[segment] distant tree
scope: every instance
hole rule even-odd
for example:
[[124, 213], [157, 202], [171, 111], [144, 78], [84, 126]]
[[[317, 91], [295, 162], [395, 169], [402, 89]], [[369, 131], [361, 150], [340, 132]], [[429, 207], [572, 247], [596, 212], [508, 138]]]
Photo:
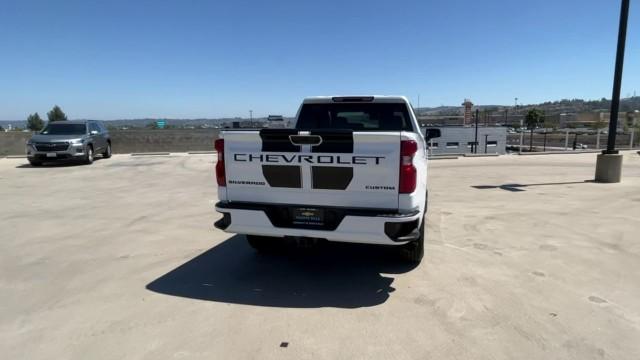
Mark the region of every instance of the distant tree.
[[544, 117], [544, 112], [535, 108], [528, 110], [525, 119], [525, 124], [527, 128], [531, 130], [530, 139], [530, 147], [529, 151], [532, 151], [533, 133], [534, 130], [541, 122]]
[[52, 110], [47, 113], [47, 115], [49, 122], [61, 121], [65, 121], [68, 120], [66, 115], [58, 105], [55, 105], [52, 109]]
[[27, 128], [32, 131], [40, 131], [44, 126], [44, 122], [40, 117], [38, 113], [36, 111], [36, 113], [29, 115], [27, 119]]

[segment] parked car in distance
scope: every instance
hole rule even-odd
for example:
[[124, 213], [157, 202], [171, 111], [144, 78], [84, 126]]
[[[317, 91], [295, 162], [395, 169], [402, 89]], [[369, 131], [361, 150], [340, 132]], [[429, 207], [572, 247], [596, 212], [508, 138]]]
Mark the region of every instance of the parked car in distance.
[[27, 141], [26, 148], [26, 155], [31, 165], [35, 166], [39, 166], [46, 162], [50, 162], [63, 160], [80, 161], [86, 164], [92, 164], [95, 154], [101, 154], [103, 158], [110, 158], [112, 153], [111, 140], [108, 131], [102, 122], [91, 120], [83, 120], [81, 121], [66, 121], [52, 122], [48, 123], [42, 131], [34, 135]]

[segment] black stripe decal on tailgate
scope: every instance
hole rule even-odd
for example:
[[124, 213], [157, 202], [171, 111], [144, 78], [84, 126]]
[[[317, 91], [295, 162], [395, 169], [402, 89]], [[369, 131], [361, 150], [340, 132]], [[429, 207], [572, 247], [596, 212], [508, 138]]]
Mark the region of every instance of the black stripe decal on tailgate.
[[312, 167], [312, 189], [345, 190], [353, 179], [353, 167], [313, 166]]
[[312, 135], [318, 135], [322, 137], [322, 143], [317, 146], [312, 146], [312, 153], [353, 153], [354, 149], [353, 131], [346, 129], [337, 129], [335, 130], [318, 130], [309, 132]]
[[300, 152], [300, 146], [294, 145], [290, 142], [289, 135], [298, 135], [298, 131], [294, 129], [261, 129], [259, 134], [262, 141], [262, 152]]
[[276, 165], [262, 165], [262, 170], [264, 178], [271, 187], [290, 188], [302, 188], [302, 175], [300, 166]]

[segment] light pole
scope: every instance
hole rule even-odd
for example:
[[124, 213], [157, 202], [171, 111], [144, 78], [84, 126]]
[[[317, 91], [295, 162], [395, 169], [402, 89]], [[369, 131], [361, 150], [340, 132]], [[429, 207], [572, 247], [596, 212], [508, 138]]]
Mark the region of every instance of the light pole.
[[477, 153], [478, 141], [478, 127], [479, 113], [479, 109], [476, 109], [475, 124], [475, 137], [474, 144], [473, 153]]
[[533, 147], [532, 143], [533, 139], [534, 128], [532, 128], [530, 134], [530, 143], [529, 152], [533, 152]]
[[629, 7], [630, 0], [622, 0], [620, 20], [616, 58], [611, 108], [609, 127], [607, 150], [602, 153], [609, 154], [618, 154], [618, 152], [615, 148], [615, 142], [617, 131], [617, 124], [619, 108], [622, 77], [627, 27]]
[[620, 182], [621, 178], [622, 164], [622, 156], [615, 148], [615, 144], [617, 132], [617, 125], [622, 77], [628, 18], [630, 0], [621, 0], [621, 7], [616, 56], [611, 107], [607, 148], [597, 158], [595, 178], [595, 182], [614, 183]]
[[[523, 119], [521, 118], [520, 122], [520, 126], [518, 130], [518, 131], [520, 135], [518, 153], [521, 154], [522, 152], [522, 150], [524, 138], [524, 133], [522, 129], [523, 127]], [[517, 115], [518, 107], [517, 103], [518, 99], [516, 96], [515, 100], [515, 104], [514, 115], [518, 116]]]

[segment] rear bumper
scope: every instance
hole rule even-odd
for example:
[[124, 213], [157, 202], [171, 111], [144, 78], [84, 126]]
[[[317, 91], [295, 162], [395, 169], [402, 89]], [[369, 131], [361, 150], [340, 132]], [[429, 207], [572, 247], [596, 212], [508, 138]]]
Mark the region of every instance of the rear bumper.
[[342, 208], [325, 208], [325, 210], [340, 214], [334, 225], [323, 228], [302, 228], [288, 225], [277, 216], [278, 211], [289, 206], [283, 205], [219, 202], [215, 206], [216, 210], [224, 215], [213, 226], [226, 232], [255, 235], [282, 237], [286, 236], [299, 237], [322, 238], [330, 241], [390, 245], [400, 245], [416, 239], [419, 235], [418, 231], [422, 214], [417, 210], [405, 212], [392, 212], [388, 210], [378, 210]]

